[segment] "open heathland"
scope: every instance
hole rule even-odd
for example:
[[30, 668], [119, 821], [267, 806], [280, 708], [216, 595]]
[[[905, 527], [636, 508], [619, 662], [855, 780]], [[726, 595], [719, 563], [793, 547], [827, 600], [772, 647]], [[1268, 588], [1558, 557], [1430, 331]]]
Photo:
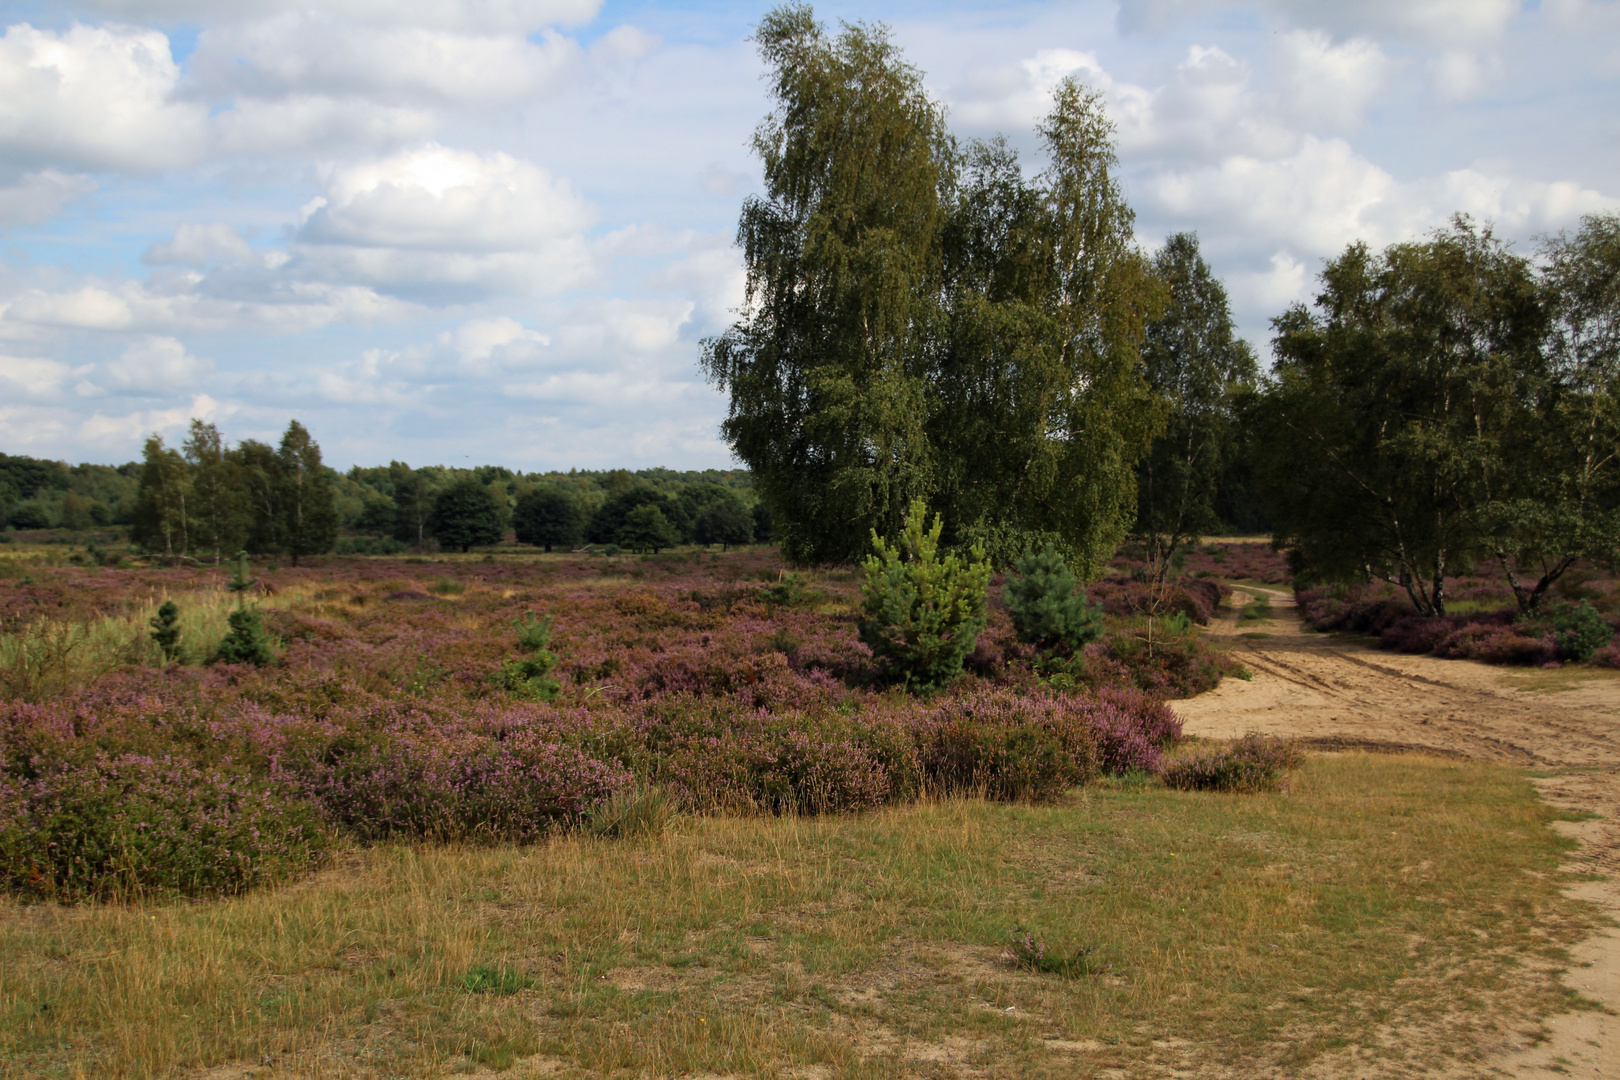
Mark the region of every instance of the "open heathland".
[[[1234, 796], [1105, 783], [1049, 807], [950, 800], [837, 818], [685, 818], [661, 834], [608, 841], [577, 833], [534, 847], [385, 846], [354, 853], [310, 882], [197, 906], [6, 907], [0, 949], [0, 1038], [6, 1075], [417, 1076], [484, 1065], [519, 1075], [949, 1077], [1298, 1075], [1324, 1055], [1359, 1047], [1357, 1076], [1405, 1076], [1477, 1054], [1477, 1048], [1573, 1001], [1554, 979], [1563, 947], [1587, 927], [1585, 911], [1557, 891], [1563, 841], [1546, 827], [1553, 815], [1517, 771], [1482, 764], [1350, 756], [1310, 762], [1285, 794]], [[1013, 951], [1028, 936], [1043, 949], [1038, 966]]]

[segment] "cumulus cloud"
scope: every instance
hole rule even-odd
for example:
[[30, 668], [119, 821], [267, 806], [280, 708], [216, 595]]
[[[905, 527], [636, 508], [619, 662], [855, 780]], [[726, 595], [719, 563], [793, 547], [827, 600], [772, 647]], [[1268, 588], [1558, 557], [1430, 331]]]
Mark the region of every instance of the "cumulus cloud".
[[132, 343], [116, 358], [103, 365], [103, 372], [109, 385], [117, 390], [146, 395], [169, 396], [188, 388], [213, 369], [212, 361], [199, 358], [189, 353], [181, 342], [172, 337], [150, 336]]
[[33, 401], [52, 401], [61, 397], [72, 379], [89, 371], [88, 366], [76, 369], [60, 361], [38, 357], [20, 357], [0, 354], [0, 385], [5, 388], [4, 397], [14, 400]]
[[583, 231], [590, 221], [591, 209], [571, 188], [539, 167], [502, 153], [481, 155], [430, 144], [416, 150], [360, 164], [330, 167], [325, 173], [324, 194], [309, 204], [295, 239], [295, 250], [310, 270], [328, 278], [406, 290], [433, 285], [484, 292], [551, 293], [581, 281], [592, 269]]
[[362, 98], [296, 93], [277, 99], [241, 97], [209, 121], [214, 146], [225, 154], [250, 156], [305, 152], [353, 152], [357, 149], [388, 149], [419, 141], [437, 129], [440, 120], [431, 109], [383, 104]]
[[11, 184], [0, 184], [0, 229], [43, 222], [55, 216], [68, 206], [93, 192], [96, 186], [90, 177], [51, 170], [26, 173]]
[[57, 291], [37, 288], [24, 290], [0, 308], [0, 330], [13, 326], [32, 329], [170, 334], [193, 332], [244, 331], [295, 333], [319, 329], [337, 323], [367, 324], [402, 320], [420, 311], [414, 305], [361, 286], [303, 282], [272, 281], [243, 299], [204, 290], [210, 279], [193, 273], [174, 281], [94, 283]]
[[[374, 26], [414, 26], [460, 32], [529, 32], [546, 26], [580, 24], [595, 17], [601, 0], [327, 0], [320, 8], [329, 14]], [[77, 6], [128, 21], [217, 21], [222, 20], [247, 21], [307, 10], [305, 0], [239, 0], [224, 6], [213, 0], [85, 0]]]
[[550, 31], [534, 42], [519, 34], [465, 34], [410, 25], [377, 28], [340, 20], [326, 10], [320, 14], [290, 13], [257, 23], [205, 31], [190, 66], [199, 83], [217, 92], [267, 100], [289, 95], [363, 99], [373, 104], [431, 104], [492, 105], [516, 100], [553, 86], [580, 63], [581, 52], [575, 42]]
[[1272, 53], [1272, 66], [1276, 79], [1275, 97], [1281, 113], [1312, 129], [1344, 130], [1358, 125], [1366, 109], [1383, 90], [1393, 64], [1376, 42], [1361, 37], [1338, 44], [1320, 30], [1296, 30], [1280, 35]]
[[237, 230], [223, 223], [203, 224], [181, 223], [177, 228], [171, 240], [152, 244], [143, 255], [143, 261], [153, 265], [176, 264], [200, 266], [222, 258], [250, 258], [254, 254], [246, 240]]
[[1262, 0], [1258, 5], [1250, 0], [1119, 0], [1118, 22], [1122, 31], [1163, 33], [1184, 19], [1211, 12], [1237, 8], [1267, 7], [1294, 24], [1331, 30], [1339, 33], [1442, 43], [1493, 39], [1501, 34], [1521, 6], [1521, 0]]
[[0, 151], [9, 164], [87, 170], [155, 171], [190, 164], [202, 153], [207, 106], [174, 98], [181, 72], [172, 58], [167, 37], [160, 32], [133, 28], [78, 25], [59, 33], [21, 24], [10, 26], [0, 40]]

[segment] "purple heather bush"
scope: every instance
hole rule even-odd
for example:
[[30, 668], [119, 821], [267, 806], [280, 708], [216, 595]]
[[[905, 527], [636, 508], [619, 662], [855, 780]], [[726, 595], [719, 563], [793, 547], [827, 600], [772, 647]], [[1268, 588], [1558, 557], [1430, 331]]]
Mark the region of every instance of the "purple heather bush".
[[1186, 790], [1202, 790], [1247, 793], [1275, 791], [1285, 787], [1288, 773], [1303, 763], [1303, 754], [1292, 740], [1249, 733], [1221, 749], [1180, 759], [1167, 766], [1163, 773], [1163, 781], [1168, 787]]
[[[543, 562], [431, 563], [347, 559], [261, 572], [260, 611], [280, 650], [275, 665], [125, 667], [42, 702], [0, 701], [0, 880], [14, 893], [70, 899], [156, 893], [223, 894], [308, 871], [332, 842], [433, 839], [524, 843], [591, 819], [595, 809], [652, 786], [686, 809], [827, 815], [904, 803], [927, 791], [975, 791], [997, 799], [1044, 800], [1106, 772], [1153, 771], [1180, 724], [1161, 698], [1219, 677], [1220, 668], [1192, 634], [1177, 648], [1133, 649], [1131, 624], [1117, 622], [1058, 678], [1036, 667], [1037, 651], [1017, 641], [1006, 612], [994, 604], [965, 674], [926, 699], [883, 688], [871, 650], [859, 640], [855, 574], [786, 583], [772, 553], [747, 550], [700, 564], [685, 554], [644, 559], [562, 558]], [[202, 568], [111, 570], [72, 567], [40, 571], [40, 583], [0, 590], [7, 627], [38, 619], [138, 614], [153, 594], [219, 588], [226, 572]], [[551, 619], [557, 701], [524, 700], [493, 677], [513, 658], [512, 625], [531, 611]], [[460, 592], [433, 588], [450, 574]]]

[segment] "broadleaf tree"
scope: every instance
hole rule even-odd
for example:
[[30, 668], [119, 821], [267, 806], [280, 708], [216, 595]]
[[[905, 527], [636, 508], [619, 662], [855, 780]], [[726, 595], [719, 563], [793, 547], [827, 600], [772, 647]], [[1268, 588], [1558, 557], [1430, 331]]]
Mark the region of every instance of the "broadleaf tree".
[[1098, 96], [1070, 81], [1061, 85], [1040, 134], [1050, 165], [1035, 181], [1027, 181], [1005, 142], [976, 144], [964, 155], [946, 128], [942, 112], [882, 29], [856, 24], [829, 38], [807, 7], [791, 6], [768, 14], [755, 37], [768, 67], [773, 109], [754, 137], [765, 168], [766, 194], [745, 201], [738, 230], [749, 282], [742, 317], [728, 332], [705, 343], [703, 368], [731, 397], [723, 434], [751, 470], [785, 556], [799, 563], [855, 559], [871, 534], [898, 536], [909, 501], [924, 497], [951, 522], [945, 543], [980, 542], [1003, 564], [1032, 543], [1057, 542], [1080, 568], [1093, 572], [1106, 560], [1134, 517], [1134, 466], [1155, 430], [1156, 410], [1140, 372], [1138, 349], [1163, 292], [1132, 238], [1133, 218], [1119, 188], [1111, 127]]
[[1142, 355], [1147, 382], [1165, 407], [1166, 426], [1137, 466], [1137, 509], [1133, 535], [1144, 551], [1149, 570], [1156, 580], [1164, 580], [1177, 553], [1220, 522], [1216, 504], [1219, 486], [1237, 446], [1239, 430], [1235, 409], [1240, 394], [1253, 387], [1259, 371], [1252, 348], [1234, 333], [1226, 291], [1200, 254], [1196, 234], [1182, 233], [1171, 236], [1154, 259], [1154, 271], [1169, 289], [1164, 314], [1148, 323]]

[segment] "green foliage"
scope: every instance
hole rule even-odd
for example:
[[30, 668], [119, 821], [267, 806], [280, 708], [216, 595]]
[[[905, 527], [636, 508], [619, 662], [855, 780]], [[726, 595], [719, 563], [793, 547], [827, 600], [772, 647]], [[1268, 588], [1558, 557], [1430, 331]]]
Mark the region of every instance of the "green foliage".
[[1422, 614], [1445, 613], [1444, 578], [1466, 567], [1484, 548], [1482, 513], [1495, 483], [1518, 464], [1500, 453], [1526, 418], [1522, 407], [1537, 382], [1546, 317], [1528, 259], [1512, 254], [1489, 232], [1461, 217], [1423, 241], [1393, 245], [1377, 256], [1360, 243], [1326, 266], [1315, 312], [1297, 305], [1276, 320], [1275, 371], [1249, 414], [1256, 426], [1254, 445], [1264, 449], [1256, 466], [1276, 523], [1275, 541], [1291, 549], [1304, 580], [1363, 581], [1369, 574], [1400, 585]]
[[505, 523], [501, 506], [496, 497], [485, 484], [471, 476], [457, 481], [440, 492], [434, 500], [428, 528], [432, 535], [446, 548], [467, 551], [474, 545], [482, 546], [498, 544], [505, 536]]
[[[592, 516], [586, 530], [587, 539], [596, 544], [617, 544], [624, 547], [631, 547], [620, 537], [626, 526], [629, 514], [643, 506], [650, 505], [658, 509], [670, 531], [674, 533], [675, 539], [671, 540], [668, 533], [661, 534], [659, 547], [671, 546], [679, 542], [691, 525], [690, 519], [680, 500], [668, 493], [648, 484], [631, 481], [622, 489], [611, 494]], [[642, 522], [651, 520], [649, 516], [643, 515]]]
[[516, 994], [535, 985], [532, 977], [504, 965], [481, 963], [471, 968], [461, 980], [462, 989], [470, 993], [486, 993], [500, 995]]
[[178, 625], [179, 611], [178, 605], [171, 600], [163, 602], [150, 622], [152, 629], [151, 638], [159, 647], [167, 661], [176, 661], [180, 654], [179, 642], [180, 630]]
[[336, 542], [337, 520], [331, 473], [322, 463], [319, 447], [301, 424], [292, 420], [276, 453], [276, 472], [273, 483], [279, 515], [280, 552], [290, 556], [295, 567], [301, 556], [329, 552]]
[[874, 531], [871, 538], [875, 553], [864, 560], [863, 611], [859, 629], [861, 638], [904, 685], [920, 690], [934, 689], [961, 672], [963, 660], [973, 648], [986, 620], [985, 592], [991, 572], [980, 548], [973, 549], [967, 561], [954, 554], [940, 556], [939, 541], [944, 522], [937, 514], [931, 528], [926, 527], [926, 505], [920, 500], [913, 500], [899, 541], [891, 546]]
[[1078, 651], [1102, 635], [1104, 624], [1101, 610], [1090, 603], [1067, 564], [1053, 547], [1048, 546], [1037, 552], [1026, 550], [1014, 564], [1005, 585], [1004, 602], [1020, 640], [1047, 650]]
[[227, 585], [228, 590], [238, 595], [238, 604], [241, 605], [245, 599], [245, 594], [258, 582], [250, 576], [250, 566], [246, 551], [239, 550], [232, 564], [232, 576]]
[[766, 194], [745, 201], [737, 230], [747, 266], [747, 293], [741, 321], [704, 345], [704, 369], [731, 397], [723, 434], [754, 473], [784, 555], [801, 564], [853, 560], [870, 534], [897, 536], [909, 500], [924, 497], [943, 510], [959, 541], [971, 531], [1010, 523], [1024, 533], [1012, 556], [1031, 540], [1065, 542], [1088, 569], [1107, 560], [1133, 517], [1133, 466], [1152, 434], [1155, 415], [1139, 370], [1138, 344], [1161, 289], [1133, 242], [1132, 217], [1117, 182], [1112, 130], [1098, 96], [1065, 82], [1039, 134], [1049, 166], [1035, 182], [1026, 181], [1004, 143], [974, 148], [966, 175], [941, 109], [882, 29], [854, 24], [830, 39], [805, 6], [786, 6], [765, 16], [755, 38], [769, 71], [773, 109], [756, 131], [754, 146], [764, 165]]
[[1225, 289], [1200, 255], [1196, 234], [1182, 233], [1171, 236], [1154, 260], [1154, 271], [1168, 285], [1169, 301], [1163, 315], [1149, 323], [1142, 353], [1147, 379], [1167, 411], [1167, 425], [1137, 467], [1137, 514], [1133, 532], [1143, 546], [1152, 576], [1164, 581], [1175, 557], [1200, 534], [1220, 526], [1216, 505], [1218, 490], [1239, 438], [1234, 403], [1239, 392], [1253, 386], [1258, 374], [1253, 350], [1234, 333]]
[[680, 536], [676, 528], [665, 515], [663, 508], [655, 503], [649, 502], [633, 508], [626, 513], [623, 524], [615, 535], [616, 543], [632, 551], [656, 553], [663, 548], [679, 544]]
[[548, 649], [554, 627], [550, 617], [541, 618], [531, 611], [513, 624], [517, 632], [518, 646], [529, 655], [504, 662], [493, 677], [494, 685], [515, 695], [536, 700], [553, 701], [561, 690], [560, 683], [550, 675], [558, 662], [558, 657]]
[[530, 491], [518, 499], [512, 516], [517, 542], [543, 547], [548, 553], [555, 546], [571, 547], [580, 543], [583, 538], [586, 515], [578, 498], [569, 491], [554, 486]]
[[275, 656], [269, 636], [264, 629], [260, 612], [254, 608], [240, 608], [228, 615], [229, 630], [222, 640], [213, 658], [217, 662], [238, 664], [250, 663], [260, 667], [275, 662]]
[[1585, 661], [1611, 641], [1615, 634], [1614, 628], [1588, 601], [1583, 601], [1552, 618], [1553, 635], [1559, 657], [1566, 660]]

